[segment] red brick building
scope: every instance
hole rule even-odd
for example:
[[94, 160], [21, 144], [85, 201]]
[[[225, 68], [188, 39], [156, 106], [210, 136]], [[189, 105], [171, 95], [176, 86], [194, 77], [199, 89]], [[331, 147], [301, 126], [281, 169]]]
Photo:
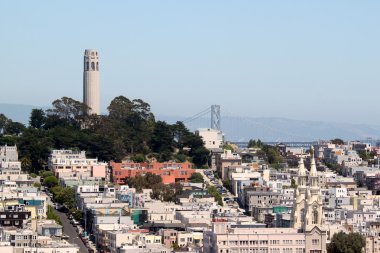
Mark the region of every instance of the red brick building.
[[116, 184], [125, 184], [125, 180], [130, 177], [134, 177], [139, 174], [144, 174], [149, 172], [156, 175], [160, 175], [164, 184], [168, 184], [178, 182], [188, 182], [188, 180], [195, 171], [193, 164], [187, 161], [182, 163], [172, 162], [165, 162], [161, 163], [157, 162], [149, 163], [140, 163], [128, 162], [116, 163], [111, 161], [110, 164], [112, 172], [112, 181]]

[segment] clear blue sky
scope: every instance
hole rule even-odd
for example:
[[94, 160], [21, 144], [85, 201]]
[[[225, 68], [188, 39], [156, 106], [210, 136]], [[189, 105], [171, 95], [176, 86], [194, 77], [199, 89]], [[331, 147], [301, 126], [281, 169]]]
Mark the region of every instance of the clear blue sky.
[[380, 1], [335, 0], [313, 1], [252, 1], [152, 1], [12, 1], [0, 0], [0, 29], [1, 33], [0, 62], [0, 103], [49, 105], [54, 99], [67, 96], [82, 100], [82, 64], [84, 48], [98, 48], [101, 59], [101, 105], [104, 112], [111, 99], [121, 94], [129, 98], [141, 98], [151, 104], [152, 111], [157, 114], [190, 116], [214, 104], [219, 104], [230, 113], [243, 116], [262, 117], [281, 117], [310, 120], [380, 124], [379, 98], [380, 94]]

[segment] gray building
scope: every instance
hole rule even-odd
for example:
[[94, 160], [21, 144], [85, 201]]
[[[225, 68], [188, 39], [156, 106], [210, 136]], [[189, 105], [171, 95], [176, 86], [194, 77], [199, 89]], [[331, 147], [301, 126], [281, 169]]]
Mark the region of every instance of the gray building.
[[259, 187], [246, 187], [244, 190], [246, 209], [257, 221], [263, 222], [265, 219], [265, 214], [272, 214], [273, 207], [279, 204], [281, 199], [281, 194], [276, 192], [272, 192], [269, 187], [257, 186]]

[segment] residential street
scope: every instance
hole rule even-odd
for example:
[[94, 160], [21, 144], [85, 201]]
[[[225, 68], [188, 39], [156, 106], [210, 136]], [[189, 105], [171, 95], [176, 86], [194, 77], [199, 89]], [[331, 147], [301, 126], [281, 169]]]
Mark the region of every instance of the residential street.
[[70, 243], [74, 243], [78, 245], [80, 248], [80, 252], [83, 253], [88, 253], [88, 249], [87, 248], [84, 244], [81, 239], [78, 235], [76, 231], [76, 229], [71, 223], [70, 225], [70, 221], [67, 217], [66, 214], [55, 210], [55, 211], [59, 216], [62, 222], [63, 228], [63, 233], [68, 236], [69, 236], [69, 239], [67, 239]]

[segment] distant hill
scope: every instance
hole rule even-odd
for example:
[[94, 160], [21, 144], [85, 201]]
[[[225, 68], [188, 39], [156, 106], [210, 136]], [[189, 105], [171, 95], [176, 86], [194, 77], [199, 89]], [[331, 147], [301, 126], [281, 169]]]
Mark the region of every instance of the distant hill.
[[[257, 139], [259, 138], [264, 141], [311, 141], [323, 139], [341, 138], [345, 140], [363, 140], [369, 138], [380, 139], [380, 126], [375, 125], [339, 123], [312, 121], [306, 121], [272, 117], [264, 118], [228, 117], [223, 117], [221, 122], [222, 130], [225, 134], [226, 140], [239, 141], [247, 141], [252, 138]], [[32, 109], [37, 108], [47, 109], [47, 106], [20, 105], [18, 104], [0, 104], [0, 113], [2, 113], [12, 120], [27, 124]], [[189, 129], [193, 131], [201, 127], [210, 127], [210, 118], [201, 118], [193, 122], [186, 124]], [[156, 120], [163, 120], [169, 123], [173, 123], [184, 120], [186, 117], [181, 117], [160, 115], [156, 115]]]
[[[308, 141], [323, 140], [337, 138], [341, 138], [345, 140], [364, 140], [368, 138], [376, 139], [380, 139], [380, 126], [375, 125], [359, 124], [336, 123], [330, 122], [308, 121], [271, 117], [265, 118], [228, 117], [223, 117], [221, 121], [221, 127], [227, 140], [245, 142], [252, 138], [257, 139], [259, 138], [264, 141]], [[206, 118], [196, 119], [196, 123], [187, 123], [187, 127], [193, 131], [200, 127], [210, 127], [210, 119]], [[184, 118], [168, 116], [157, 116], [157, 119], [173, 123], [179, 120], [184, 120]]]

